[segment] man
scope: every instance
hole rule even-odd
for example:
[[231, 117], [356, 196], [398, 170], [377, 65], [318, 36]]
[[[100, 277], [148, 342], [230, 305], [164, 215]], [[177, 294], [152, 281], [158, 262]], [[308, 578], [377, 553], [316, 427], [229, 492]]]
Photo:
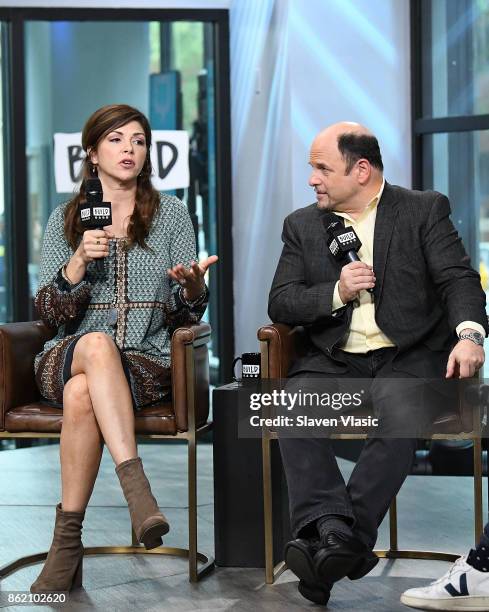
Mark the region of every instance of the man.
[[[312, 143], [309, 162], [312, 169], [309, 184], [315, 190], [317, 202], [290, 214], [285, 220], [282, 238], [284, 245], [269, 296], [269, 317], [275, 322], [305, 327], [309, 344], [308, 351], [294, 362], [288, 375], [290, 381], [316, 378], [373, 377], [382, 391], [374, 401], [374, 406], [388, 432], [390, 420], [413, 414], [419, 407], [422, 393], [416, 381], [423, 378], [463, 378], [472, 376], [484, 362], [483, 340], [488, 330], [484, 292], [449, 217], [450, 209], [447, 197], [435, 192], [418, 192], [390, 185], [384, 180], [382, 158], [376, 137], [363, 126], [345, 121], [331, 126], [320, 133]], [[378, 561], [372, 553], [378, 526], [411, 468], [417, 440], [378, 436], [367, 441], [349, 481], [345, 486], [328, 439], [281, 437], [279, 441], [288, 484], [292, 530], [296, 539], [286, 546], [286, 564], [300, 577], [299, 592], [315, 603], [327, 603], [333, 582], [347, 576], [354, 580], [368, 573]], [[325, 226], [331, 219], [331, 212], [355, 230], [362, 244], [358, 253], [360, 260], [344, 265], [336, 260], [327, 247]], [[413, 380], [412, 389], [400, 396], [399, 378]]]

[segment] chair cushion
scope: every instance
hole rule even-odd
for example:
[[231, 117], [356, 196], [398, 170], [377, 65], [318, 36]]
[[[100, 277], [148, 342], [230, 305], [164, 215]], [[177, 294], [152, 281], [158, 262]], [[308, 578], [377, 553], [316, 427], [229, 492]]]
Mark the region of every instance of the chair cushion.
[[[28, 432], [51, 433], [57, 433], [61, 432], [62, 416], [62, 409], [43, 403], [31, 403], [14, 408], [8, 411], [5, 416], [5, 430], [14, 433]], [[172, 403], [163, 403], [152, 407], [143, 408], [135, 413], [135, 424], [136, 434], [154, 434], [175, 435], [177, 432]]]

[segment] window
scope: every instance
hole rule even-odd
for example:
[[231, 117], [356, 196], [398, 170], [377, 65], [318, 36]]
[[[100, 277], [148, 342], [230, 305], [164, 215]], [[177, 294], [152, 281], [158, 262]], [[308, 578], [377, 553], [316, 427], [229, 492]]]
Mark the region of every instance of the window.
[[[414, 120], [413, 183], [416, 188], [437, 190], [451, 198], [452, 220], [462, 238], [474, 266], [480, 273], [483, 287], [489, 297], [489, 3], [485, 0], [458, 0], [454, 3], [443, 0], [416, 0], [413, 4], [412, 20], [414, 81]], [[487, 362], [484, 375], [489, 371]]]

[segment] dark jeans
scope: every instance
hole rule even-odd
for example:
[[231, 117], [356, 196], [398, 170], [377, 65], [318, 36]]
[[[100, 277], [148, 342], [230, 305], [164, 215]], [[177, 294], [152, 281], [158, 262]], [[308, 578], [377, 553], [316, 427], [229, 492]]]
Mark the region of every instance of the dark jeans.
[[[480, 553], [483, 549], [485, 551], [489, 551], [489, 523], [486, 523], [484, 529], [483, 533], [476, 548], [476, 553]], [[485, 557], [486, 555], [487, 557], [487, 552], [486, 553]]]
[[295, 537], [307, 537], [315, 534], [315, 522], [319, 517], [330, 514], [342, 516], [352, 527], [353, 534], [372, 549], [377, 539], [377, 531], [391, 503], [411, 469], [417, 444], [416, 439], [411, 437], [389, 437], [389, 430], [397, 432], [403, 420], [411, 425], [414, 419], [421, 430], [428, 426], [422, 421], [433, 419], [433, 412], [425, 418], [420, 408], [425, 400], [423, 396], [424, 390], [421, 380], [407, 374], [393, 371], [391, 363], [396, 349], [380, 349], [364, 354], [341, 353], [341, 359], [346, 362], [348, 370], [344, 375], [310, 372], [302, 372], [290, 378], [288, 382], [302, 388], [307, 387], [307, 379], [373, 378], [371, 396], [374, 410], [381, 424], [381, 436], [368, 438], [346, 486], [338, 466], [329, 438], [296, 438], [278, 437], [288, 486], [292, 532]]

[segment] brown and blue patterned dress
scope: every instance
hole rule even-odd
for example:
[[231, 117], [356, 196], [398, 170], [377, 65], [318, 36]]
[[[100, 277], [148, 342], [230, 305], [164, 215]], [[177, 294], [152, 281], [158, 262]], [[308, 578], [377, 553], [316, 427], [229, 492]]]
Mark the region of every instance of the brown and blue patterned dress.
[[36, 380], [42, 396], [50, 402], [62, 406], [64, 386], [71, 376], [71, 364], [76, 341], [85, 334], [91, 332], [103, 332], [112, 338], [119, 350], [124, 371], [130, 387], [135, 408], [167, 400], [171, 390], [170, 367], [170, 341], [172, 331], [182, 325], [198, 323], [207, 307], [208, 293], [207, 288], [199, 299], [191, 303], [184, 301], [180, 286], [167, 277], [167, 269], [181, 263], [187, 266], [196, 259], [194, 231], [186, 206], [175, 197], [162, 195], [159, 211], [155, 214], [151, 229], [146, 241], [149, 249], [143, 249], [137, 244], [128, 249], [125, 238], [110, 239], [108, 257], [104, 258], [104, 272], [98, 272], [94, 261], [88, 264], [85, 278], [73, 286], [63, 277], [62, 270], [73, 254], [63, 232], [65, 204], [61, 204], [51, 213], [44, 235], [40, 267], [39, 287], [35, 300], [40, 317], [49, 326], [58, 330], [56, 336], [45, 344], [43, 351], [35, 357]]

